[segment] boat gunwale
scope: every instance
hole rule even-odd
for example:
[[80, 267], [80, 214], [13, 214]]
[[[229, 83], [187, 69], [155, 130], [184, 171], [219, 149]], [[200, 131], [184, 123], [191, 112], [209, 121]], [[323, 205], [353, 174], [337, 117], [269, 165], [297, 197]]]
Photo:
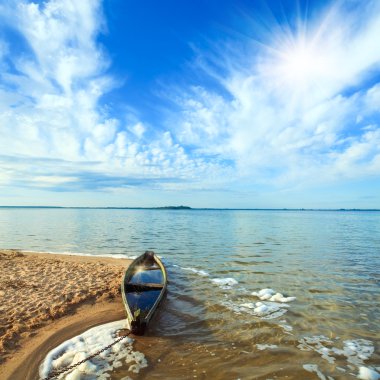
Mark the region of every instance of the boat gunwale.
[[[167, 288], [167, 272], [165, 267], [159, 257], [154, 253], [153, 257], [155, 262], [159, 267], [159, 268], [163, 274], [163, 286], [155, 302], [150, 309], [147, 315], [142, 320], [147, 324], [148, 324], [164, 295]], [[129, 266], [124, 273], [123, 278], [121, 284], [121, 290], [123, 302], [127, 313], [127, 318], [131, 324], [135, 319], [133, 315], [127, 300], [125, 290], [125, 282], [128, 276], [132, 274], [135, 267], [143, 260], [144, 254], [135, 259]]]

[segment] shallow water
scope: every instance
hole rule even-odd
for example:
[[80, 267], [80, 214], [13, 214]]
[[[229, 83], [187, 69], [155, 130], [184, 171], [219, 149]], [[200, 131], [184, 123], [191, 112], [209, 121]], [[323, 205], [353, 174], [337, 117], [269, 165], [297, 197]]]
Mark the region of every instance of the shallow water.
[[133, 379], [343, 379], [356, 378], [363, 366], [380, 372], [380, 212], [316, 211], [239, 211], [195, 210], [106, 210], [84, 209], [0, 209], [0, 247], [40, 251], [136, 256], [149, 249], [158, 253], [166, 264], [170, 281], [167, 295], [145, 337], [135, 339], [134, 348], [145, 355], [148, 365], [137, 374], [129, 372], [127, 363], [110, 373], [114, 380], [128, 376]]

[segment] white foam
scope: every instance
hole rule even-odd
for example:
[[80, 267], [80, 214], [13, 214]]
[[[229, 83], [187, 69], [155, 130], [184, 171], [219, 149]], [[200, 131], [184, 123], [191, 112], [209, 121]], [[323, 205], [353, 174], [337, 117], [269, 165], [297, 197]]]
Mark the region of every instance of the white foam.
[[303, 367], [306, 371], [313, 373], [315, 372], [319, 379], [324, 380], [334, 380], [332, 377], [328, 376], [327, 377], [319, 370], [317, 365], [313, 364], [304, 364]]
[[239, 305], [243, 311], [247, 311], [243, 309], [252, 309], [252, 314], [259, 317], [263, 319], [272, 319], [277, 318], [285, 314], [287, 310], [288, 305], [284, 304], [280, 304], [272, 302], [272, 303], [266, 302], [268, 303], [262, 302], [255, 303], [247, 303]]
[[255, 303], [243, 303], [245, 304], [241, 304], [239, 305], [243, 308], [253, 309], [257, 306], [256, 305]]
[[284, 332], [289, 334], [291, 335], [293, 335], [289, 333], [292, 331], [293, 331], [293, 327], [287, 324], [286, 325], [286, 321], [285, 323], [280, 323], [279, 325], [284, 331]]
[[343, 349], [341, 349], [334, 347], [331, 349], [333, 353], [337, 355], [344, 356], [347, 358], [347, 362], [358, 366], [364, 363], [362, 361], [368, 360], [374, 352], [374, 348], [372, 342], [364, 339], [358, 339], [354, 340], [345, 340], [343, 343]]
[[[40, 368], [40, 378], [46, 378], [49, 374], [52, 371], [72, 365], [78, 362], [111, 343], [117, 338], [116, 333], [118, 330], [128, 328], [128, 324], [126, 320], [121, 320], [92, 328], [81, 334], [63, 343], [48, 353]], [[99, 355], [86, 362], [81, 364], [69, 373], [63, 374], [56, 378], [71, 380], [79, 379], [84, 376], [91, 376], [98, 379], [105, 379], [110, 375], [107, 373], [122, 365], [123, 359], [126, 364], [132, 363], [128, 370], [137, 374], [140, 369], [147, 366], [147, 362], [143, 354], [132, 349], [133, 338], [127, 337]]]
[[269, 306], [266, 305], [261, 302], [257, 302], [255, 305], [254, 309], [253, 309], [255, 313], [260, 314], [267, 314], [269, 310]]
[[359, 373], [357, 377], [362, 380], [376, 380], [380, 379], [380, 374], [374, 370], [373, 369], [362, 366], [360, 367], [359, 368]]
[[282, 293], [279, 293], [274, 290], [269, 288], [265, 288], [257, 292], [252, 292], [251, 294], [258, 297], [261, 300], [265, 300], [284, 303], [293, 301], [297, 298], [295, 297], [284, 297]]
[[210, 280], [216, 284], [222, 289], [226, 290], [230, 289], [234, 286], [238, 284], [238, 281], [232, 278], [214, 278]]
[[252, 295], [254, 295], [258, 297], [263, 300], [268, 299], [274, 294], [275, 294], [275, 291], [272, 289], [266, 288], [261, 290], [257, 292], [252, 292]]
[[245, 313], [259, 318], [264, 320], [268, 320], [278, 318], [285, 314], [287, 310], [288, 305], [284, 304], [272, 303], [259, 302], [255, 303], [250, 303], [236, 304], [230, 300], [226, 300], [221, 302], [221, 304], [230, 310], [238, 314]]
[[[339, 348], [334, 346], [340, 338], [335, 338], [335, 342], [328, 338], [322, 335], [319, 336], [305, 337], [299, 340], [298, 348], [303, 351], [314, 351], [320, 354], [323, 359], [327, 360], [331, 364], [335, 362], [338, 358], [345, 357], [347, 364], [347, 370], [353, 370], [355, 369], [354, 365], [358, 367], [362, 374], [362, 375], [370, 373], [374, 376], [377, 372], [373, 370], [362, 366], [364, 361], [369, 359], [374, 352], [374, 348], [372, 342], [364, 339], [348, 340], [343, 341], [343, 348]], [[339, 370], [342, 371], [347, 371], [340, 365]], [[373, 379], [369, 377], [369, 380]]]
[[187, 267], [179, 267], [183, 270], [192, 272], [201, 276], [209, 276], [209, 273], [203, 270], [195, 269], [197, 268]]
[[344, 341], [343, 354], [348, 358], [348, 362], [356, 365], [361, 364], [366, 360], [368, 360], [374, 352], [374, 348], [372, 342], [364, 339], [358, 339], [354, 340], [348, 340]]
[[[289, 305], [284, 302], [288, 301], [292, 301], [296, 299], [296, 297], [285, 297], [281, 294], [270, 288], [264, 288], [257, 292], [253, 292], [250, 294], [259, 297], [261, 301], [256, 303], [250, 302], [243, 303], [236, 305], [231, 301], [227, 302], [223, 302], [223, 305], [236, 313], [246, 313], [260, 318], [265, 320], [278, 318], [284, 315], [288, 311]], [[292, 331], [292, 327], [288, 325], [283, 325], [282, 323], [281, 327], [287, 332]], [[265, 301], [267, 302], [260, 302]]]
[[279, 293], [274, 294], [269, 300], [272, 301], [285, 303], [293, 301], [297, 298], [295, 297], [284, 297], [283, 294]]
[[256, 344], [257, 349], [259, 350], [274, 349], [279, 347], [277, 345], [265, 344]]
[[103, 257], [107, 258], [124, 259], [134, 259], [138, 257], [137, 255], [127, 256], [129, 255], [119, 254], [106, 254], [102, 253], [98, 254], [93, 254], [78, 252], [73, 252], [65, 251], [61, 252], [45, 251], [43, 251], [21, 250], [21, 252], [23, 252], [38, 253], [54, 254], [63, 255], [79, 256], [94, 257]]
[[299, 343], [300, 343], [297, 347], [302, 351], [314, 351], [320, 354], [323, 359], [327, 360], [331, 364], [335, 362], [335, 357], [329, 355], [332, 351], [330, 348], [326, 347], [323, 343], [330, 345], [332, 345], [333, 341], [326, 337], [322, 335], [319, 336], [318, 336], [300, 338]]

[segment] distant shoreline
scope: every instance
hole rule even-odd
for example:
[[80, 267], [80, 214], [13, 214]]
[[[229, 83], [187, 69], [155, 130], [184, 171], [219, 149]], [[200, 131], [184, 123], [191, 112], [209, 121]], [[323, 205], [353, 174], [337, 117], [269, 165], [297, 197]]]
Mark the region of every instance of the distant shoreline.
[[304, 208], [195, 208], [187, 206], [175, 206], [153, 207], [124, 207], [120, 206], [100, 207], [74, 206], [11, 206], [1, 205], [0, 209], [73, 209], [106, 210], [181, 210], [204, 211], [275, 211], [331, 211], [348, 212], [352, 211], [375, 212], [379, 212], [380, 210], [375, 208], [371, 209], [363, 208]]

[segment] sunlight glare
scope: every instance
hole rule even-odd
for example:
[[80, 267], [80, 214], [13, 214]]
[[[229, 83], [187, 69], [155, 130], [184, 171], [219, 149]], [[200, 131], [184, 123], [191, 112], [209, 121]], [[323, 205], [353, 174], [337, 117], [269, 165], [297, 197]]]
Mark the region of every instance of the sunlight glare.
[[315, 28], [306, 25], [306, 21], [299, 20], [300, 27], [293, 31], [290, 26], [283, 28], [276, 28], [276, 33], [272, 37], [272, 43], [266, 46], [266, 52], [259, 66], [259, 72], [267, 84], [271, 88], [282, 97], [286, 94], [286, 101], [289, 101], [289, 96], [296, 102], [315, 101], [328, 92], [334, 79], [339, 78], [339, 71], [344, 68], [337, 68], [335, 45], [335, 40], [332, 34], [326, 31], [330, 30], [328, 22], [321, 21]]
[[297, 91], [310, 90], [322, 80], [326, 79], [329, 75], [329, 66], [327, 63], [327, 58], [325, 53], [322, 49], [312, 45], [306, 46], [302, 44], [297, 44], [294, 46], [285, 46], [278, 56], [278, 57], [273, 63], [273, 72], [281, 84], [291, 88]]

